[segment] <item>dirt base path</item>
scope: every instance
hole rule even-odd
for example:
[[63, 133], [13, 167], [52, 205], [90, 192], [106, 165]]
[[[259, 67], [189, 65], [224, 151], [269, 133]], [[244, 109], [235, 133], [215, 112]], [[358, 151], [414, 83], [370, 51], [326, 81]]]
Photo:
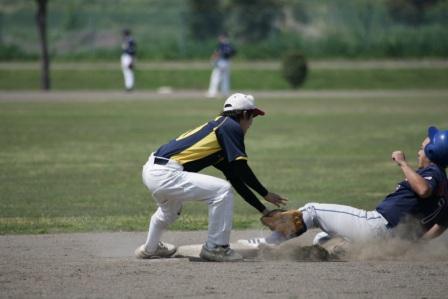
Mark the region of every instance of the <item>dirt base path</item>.
[[[133, 250], [145, 240], [146, 233], [90, 233], [43, 235], [0, 236], [0, 298], [189, 298], [366, 298], [376, 297], [401, 298], [446, 298], [448, 289], [446, 281], [448, 274], [448, 257], [437, 260], [418, 261], [414, 260], [387, 261], [383, 260], [357, 260], [326, 262], [301, 262], [290, 260], [265, 260], [258, 258], [236, 263], [219, 263], [195, 262], [185, 258], [177, 258], [162, 260], [136, 260], [133, 255]], [[164, 240], [180, 245], [202, 243], [206, 236], [205, 230], [194, 232], [166, 232]], [[236, 231], [232, 233], [232, 243], [241, 238], [264, 235], [266, 231]], [[309, 245], [313, 235], [312, 232], [305, 234], [296, 245]]]

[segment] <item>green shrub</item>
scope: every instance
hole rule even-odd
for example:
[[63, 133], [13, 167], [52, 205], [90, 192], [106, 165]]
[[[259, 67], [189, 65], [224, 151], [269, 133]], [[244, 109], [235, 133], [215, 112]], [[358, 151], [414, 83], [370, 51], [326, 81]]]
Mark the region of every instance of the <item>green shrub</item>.
[[35, 60], [39, 57], [38, 54], [31, 54], [27, 53], [20, 48], [19, 46], [15, 45], [4, 45], [0, 44], [0, 61], [19, 60]]
[[284, 56], [282, 66], [282, 75], [292, 88], [296, 89], [304, 83], [307, 76], [308, 70], [307, 63], [304, 55], [298, 52], [293, 52]]

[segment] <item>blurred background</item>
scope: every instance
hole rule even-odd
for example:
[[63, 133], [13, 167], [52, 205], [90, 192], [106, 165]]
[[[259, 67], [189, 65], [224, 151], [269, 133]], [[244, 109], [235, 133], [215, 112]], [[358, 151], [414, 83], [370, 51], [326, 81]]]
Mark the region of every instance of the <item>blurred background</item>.
[[[48, 0], [48, 37], [50, 58], [58, 60], [115, 60], [120, 54], [121, 31], [125, 28], [131, 29], [138, 44], [138, 58], [145, 60], [184, 60], [188, 59], [203, 60], [209, 57], [216, 44], [217, 34], [226, 30], [238, 48], [237, 60], [278, 60], [287, 50], [300, 49], [309, 59], [326, 58], [413, 58], [444, 57], [448, 56], [448, 0], [381, 0], [377, 1], [363, 0], [223, 0], [219, 1], [195, 0]], [[0, 6], [0, 60], [36, 60], [39, 56], [39, 44], [35, 19], [36, 1], [26, 0], [2, 0]]]

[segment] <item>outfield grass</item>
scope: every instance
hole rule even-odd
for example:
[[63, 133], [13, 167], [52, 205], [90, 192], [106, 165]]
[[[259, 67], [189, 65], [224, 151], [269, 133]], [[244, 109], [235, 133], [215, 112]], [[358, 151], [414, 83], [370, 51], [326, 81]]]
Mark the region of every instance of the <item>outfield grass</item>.
[[[151, 151], [178, 134], [208, 120], [220, 110], [222, 102], [206, 100], [191, 100], [171, 101], [155, 100], [146, 102], [58, 103], [0, 103], [0, 234], [119, 230], [145, 230], [151, 213], [154, 209], [154, 203], [141, 181], [141, 168]], [[348, 204], [371, 210], [388, 192], [393, 191], [397, 182], [403, 177], [400, 171], [390, 160], [390, 153], [398, 148], [404, 150], [411, 162], [415, 164], [417, 150], [424, 136], [427, 125], [433, 125], [448, 128], [448, 95], [444, 97], [410, 98], [304, 99], [259, 100], [259, 105], [267, 111], [267, 116], [257, 118], [248, 134], [246, 143], [250, 164], [262, 182], [271, 190], [289, 197], [289, 207], [297, 207], [307, 202], [315, 201]], [[173, 225], [172, 229], [205, 229], [207, 224], [207, 205], [200, 203], [186, 204], [180, 220]], [[258, 213], [238, 197], [235, 207], [234, 228], [258, 227]], [[218, 172], [211, 169], [205, 173], [221, 176]]]
[[[311, 69], [307, 80], [302, 88], [306, 90], [340, 89], [448, 89], [448, 69], [417, 69], [351, 69], [335, 70]], [[65, 70], [57, 69], [52, 71], [52, 88], [56, 90], [119, 90], [123, 89], [122, 75], [120, 70], [89, 70], [81, 69]], [[136, 69], [136, 88], [140, 90], [154, 90], [162, 86], [170, 86], [176, 89], [201, 89], [205, 90], [208, 86], [210, 74], [210, 69], [181, 69], [165, 70]], [[283, 79], [279, 70], [257, 68], [253, 70], [247, 69], [236, 69], [232, 71], [232, 89], [239, 90], [255, 89], [260, 90], [283, 90], [289, 88], [287, 82]], [[13, 70], [1, 69], [0, 74], [0, 90], [38, 90], [40, 85], [38, 70], [21, 69]]]

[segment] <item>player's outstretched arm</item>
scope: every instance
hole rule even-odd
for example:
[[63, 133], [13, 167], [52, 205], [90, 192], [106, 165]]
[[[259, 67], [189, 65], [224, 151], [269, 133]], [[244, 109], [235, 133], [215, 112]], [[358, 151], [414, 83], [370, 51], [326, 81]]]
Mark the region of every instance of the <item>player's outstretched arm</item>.
[[282, 205], [286, 205], [287, 199], [280, 196], [280, 195], [271, 192], [267, 192], [269, 193], [264, 197], [266, 201], [267, 201], [273, 204], [278, 207], [279, 207]]
[[227, 179], [242, 198], [261, 213], [263, 214], [267, 211], [269, 211], [260, 201], [256, 196], [246, 185], [236, 174], [231, 171], [230, 165], [222, 161], [214, 165], [217, 169], [221, 170]]
[[274, 193], [268, 191], [261, 183], [257, 178], [249, 166], [246, 160], [239, 160], [231, 162], [232, 172], [237, 174], [242, 181], [259, 194], [267, 201], [273, 204], [278, 207], [286, 204], [287, 199], [280, 196]]

